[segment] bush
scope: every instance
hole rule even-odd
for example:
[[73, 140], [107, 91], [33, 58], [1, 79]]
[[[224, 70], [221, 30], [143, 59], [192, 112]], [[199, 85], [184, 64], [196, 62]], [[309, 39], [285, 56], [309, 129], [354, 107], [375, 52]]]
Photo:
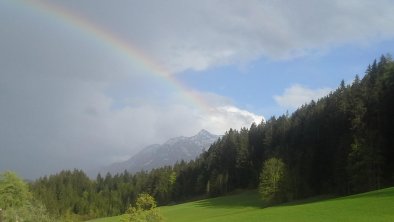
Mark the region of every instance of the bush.
[[157, 204], [153, 197], [148, 194], [144, 193], [139, 195], [136, 201], [135, 207], [130, 206], [126, 212], [126, 216], [124, 220], [124, 222], [159, 222], [163, 221], [163, 218], [159, 212], [156, 208]]

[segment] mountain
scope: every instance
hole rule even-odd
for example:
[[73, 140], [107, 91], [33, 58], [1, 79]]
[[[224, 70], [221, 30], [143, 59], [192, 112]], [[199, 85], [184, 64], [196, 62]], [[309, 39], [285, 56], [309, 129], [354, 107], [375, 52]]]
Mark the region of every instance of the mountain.
[[168, 165], [172, 165], [181, 160], [187, 161], [195, 159], [199, 155], [205, 150], [209, 148], [211, 144], [215, 142], [220, 137], [212, 134], [205, 130], [201, 130], [197, 135], [189, 137], [183, 137], [183, 136], [170, 139], [163, 144], [155, 144], [148, 146], [132, 157], [127, 161], [115, 163], [106, 168], [101, 170], [101, 173], [111, 172], [111, 174], [123, 172], [126, 168], [130, 172], [137, 172], [141, 170], [149, 170]]

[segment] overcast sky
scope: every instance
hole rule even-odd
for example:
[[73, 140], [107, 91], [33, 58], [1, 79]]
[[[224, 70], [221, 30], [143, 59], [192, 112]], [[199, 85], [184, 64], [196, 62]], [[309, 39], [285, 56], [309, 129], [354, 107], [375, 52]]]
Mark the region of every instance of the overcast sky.
[[[97, 0], [37, 1], [0, 0], [0, 170], [13, 170], [30, 179], [61, 170], [75, 168], [90, 169], [127, 159], [147, 145], [163, 142], [172, 137], [193, 135], [203, 128], [215, 134], [222, 134], [230, 128], [238, 129], [272, 116], [294, 111], [298, 106], [325, 95], [337, 87], [343, 78], [349, 84], [356, 74], [362, 76], [367, 65], [382, 54], [394, 52], [394, 2], [390, 0], [365, 1], [361, 0], [316, 1], [312, 0], [286, 1], [278, 0], [218, 1], [131, 1], [127, 0], [111, 1]], [[158, 70], [148, 64], [165, 69], [177, 83], [159, 75]], [[127, 51], [136, 47], [145, 57], [128, 56]], [[113, 43], [113, 39], [122, 40], [124, 49]]]

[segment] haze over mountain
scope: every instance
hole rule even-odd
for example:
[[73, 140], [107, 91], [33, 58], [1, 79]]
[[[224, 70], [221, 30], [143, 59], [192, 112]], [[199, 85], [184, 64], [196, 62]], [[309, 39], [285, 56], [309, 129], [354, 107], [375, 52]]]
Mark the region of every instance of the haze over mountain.
[[162, 144], [154, 144], [146, 147], [126, 161], [122, 162], [118, 162], [111, 165], [110, 166], [100, 170], [100, 173], [105, 175], [105, 173], [110, 172], [111, 174], [123, 172], [125, 170], [135, 173], [141, 170], [149, 170], [168, 165], [172, 165], [181, 160], [187, 161], [195, 159], [199, 155], [205, 150], [209, 149], [210, 145], [216, 141], [219, 137], [218, 135], [214, 135], [203, 129], [196, 135], [189, 137], [182, 136], [169, 139], [169, 140]]

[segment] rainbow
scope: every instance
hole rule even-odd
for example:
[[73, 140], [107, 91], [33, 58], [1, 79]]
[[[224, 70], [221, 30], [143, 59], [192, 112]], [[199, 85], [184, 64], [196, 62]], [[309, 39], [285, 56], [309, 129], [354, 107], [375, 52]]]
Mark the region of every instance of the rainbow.
[[22, 5], [27, 6], [35, 12], [43, 14], [60, 23], [65, 23], [82, 32], [89, 38], [94, 38], [98, 43], [103, 44], [111, 49], [113, 52], [118, 54], [130, 61], [137, 64], [151, 74], [169, 84], [188, 101], [198, 108], [207, 111], [212, 111], [213, 108], [206, 102], [205, 102], [203, 98], [176, 79], [174, 74], [172, 74], [164, 67], [158, 63], [146, 53], [135, 45], [120, 38], [115, 34], [114, 34], [102, 27], [90, 21], [84, 17], [62, 6], [44, 1], [29, 0], [27, 1], [20, 1]]

